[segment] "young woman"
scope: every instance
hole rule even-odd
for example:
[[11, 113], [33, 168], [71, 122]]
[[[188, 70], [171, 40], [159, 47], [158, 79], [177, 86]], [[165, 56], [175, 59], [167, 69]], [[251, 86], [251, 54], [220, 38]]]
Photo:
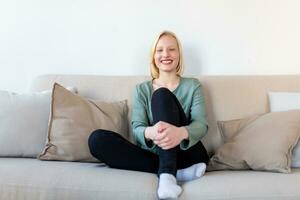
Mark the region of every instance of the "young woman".
[[158, 193], [159, 199], [172, 198], [177, 198], [182, 191], [181, 187], [177, 184], [177, 181], [187, 181], [199, 178], [205, 173], [206, 168], [209, 158], [206, 150], [200, 140], [207, 132], [208, 127], [207, 124], [204, 100], [201, 84], [197, 79], [181, 77], [183, 69], [183, 62], [181, 46], [179, 41], [174, 33], [168, 31], [164, 31], [159, 34], [154, 43], [151, 52], [151, 64], [150, 64], [152, 80], [144, 82], [136, 86], [134, 94], [132, 121], [133, 135], [136, 141], [137, 145], [132, 144], [118, 134], [108, 130], [97, 130], [92, 133], [89, 139], [89, 146], [92, 155], [105, 163], [109, 166], [115, 168], [140, 171], [154, 173], [158, 174], [159, 180]]

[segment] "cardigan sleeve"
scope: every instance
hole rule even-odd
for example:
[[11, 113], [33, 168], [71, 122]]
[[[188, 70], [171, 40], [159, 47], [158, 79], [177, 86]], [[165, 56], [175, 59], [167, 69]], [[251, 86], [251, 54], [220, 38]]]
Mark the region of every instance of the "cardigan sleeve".
[[193, 93], [190, 111], [190, 124], [184, 127], [187, 129], [189, 136], [188, 140], [183, 140], [180, 145], [181, 149], [185, 150], [196, 144], [199, 141], [206, 135], [208, 128], [208, 123], [206, 119], [206, 114], [204, 97], [201, 84], [200, 83], [197, 79], [194, 79], [194, 86], [192, 91]]
[[132, 125], [133, 133], [133, 137], [138, 146], [142, 147], [144, 149], [150, 150], [154, 149], [156, 145], [151, 141], [146, 141], [146, 139], [144, 135], [145, 130], [150, 124], [149, 120], [147, 116], [147, 98], [141, 91], [141, 89], [138, 84], [135, 88], [133, 96], [133, 102], [132, 119], [131, 123]]

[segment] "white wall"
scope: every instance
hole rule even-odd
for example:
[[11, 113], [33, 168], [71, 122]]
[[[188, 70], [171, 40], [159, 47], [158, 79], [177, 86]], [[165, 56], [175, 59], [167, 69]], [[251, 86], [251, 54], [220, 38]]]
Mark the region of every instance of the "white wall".
[[111, 0], [107, 1], [91, 0], [0, 0], [0, 89], [12, 90], [18, 92], [26, 90], [34, 77], [40, 74], [52, 73], [79, 74], [130, 75], [144, 75], [149, 74], [148, 63], [149, 50], [152, 42], [157, 33], [166, 29], [175, 32], [182, 41], [186, 66], [185, 75], [203, 74], [208, 75], [231, 74], [300, 74], [300, 58], [299, 54], [300, 40], [300, 0], [294, 0], [150, 0]]

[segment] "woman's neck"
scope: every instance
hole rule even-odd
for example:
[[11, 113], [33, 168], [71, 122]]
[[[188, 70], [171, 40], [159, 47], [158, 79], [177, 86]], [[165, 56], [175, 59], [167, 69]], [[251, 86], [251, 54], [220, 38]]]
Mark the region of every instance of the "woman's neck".
[[155, 80], [154, 84], [156, 84], [158, 86], [162, 87], [173, 88], [177, 86], [179, 84], [180, 80], [180, 76], [179, 76], [175, 74], [160, 74], [160, 76], [156, 79]]

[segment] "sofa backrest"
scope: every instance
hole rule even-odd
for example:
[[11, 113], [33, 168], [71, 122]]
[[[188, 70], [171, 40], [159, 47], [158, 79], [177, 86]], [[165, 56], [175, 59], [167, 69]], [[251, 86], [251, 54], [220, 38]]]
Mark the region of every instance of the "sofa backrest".
[[[227, 120], [236, 119], [258, 114], [269, 112], [268, 91], [300, 92], [300, 75], [268, 75], [266, 76], [193, 76], [199, 79], [203, 86], [204, 91], [209, 129], [208, 133], [202, 140], [211, 155], [222, 143], [222, 139], [218, 131], [216, 122], [220, 120]], [[130, 118], [131, 114], [133, 90], [135, 85], [146, 80], [150, 80], [150, 76], [113, 76], [91, 75], [43, 75], [34, 79], [30, 88], [31, 91], [40, 91], [52, 88], [53, 83], [57, 82], [65, 86], [76, 86], [80, 95], [93, 99], [107, 101], [115, 101], [128, 99], [129, 113], [128, 115], [129, 119], [128, 123], [130, 124]], [[129, 139], [132, 140], [130, 127], [129, 135]]]

